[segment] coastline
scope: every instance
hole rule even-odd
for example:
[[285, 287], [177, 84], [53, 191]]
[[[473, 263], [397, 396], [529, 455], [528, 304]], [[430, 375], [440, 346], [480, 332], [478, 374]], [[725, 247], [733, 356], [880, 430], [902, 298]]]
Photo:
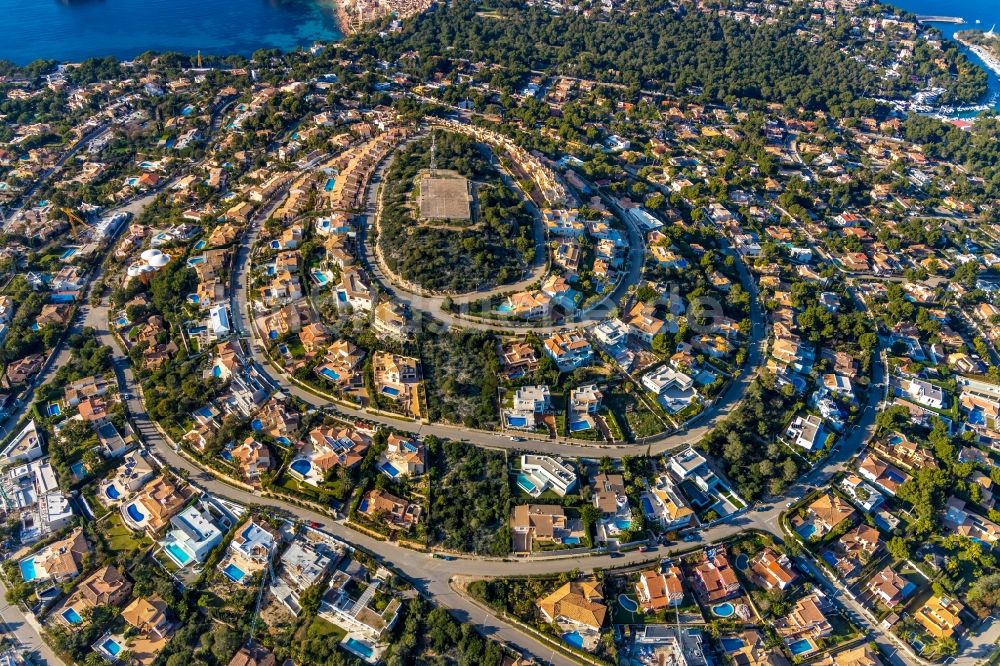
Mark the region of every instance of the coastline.
[[336, 0], [333, 4], [335, 8], [336, 22], [341, 33], [345, 38], [356, 33], [359, 26], [353, 25], [351, 20], [351, 16], [347, 9], [347, 4], [354, 0]]
[[985, 66], [1000, 77], [1000, 56], [995, 55], [986, 47], [972, 43], [966, 40], [961, 38], [956, 35], [954, 39], [975, 54], [982, 61]]

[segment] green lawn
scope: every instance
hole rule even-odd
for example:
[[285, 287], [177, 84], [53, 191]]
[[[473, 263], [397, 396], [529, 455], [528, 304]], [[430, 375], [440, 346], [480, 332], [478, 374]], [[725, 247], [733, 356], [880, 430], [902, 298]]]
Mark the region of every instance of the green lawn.
[[336, 644], [343, 640], [346, 635], [346, 631], [324, 619], [316, 616], [308, 626], [305, 631], [306, 638], [324, 638], [330, 643]]
[[108, 539], [109, 547], [115, 551], [135, 551], [149, 546], [150, 542], [145, 536], [141, 536], [125, 526], [121, 517], [116, 511], [108, 519], [107, 524], [103, 532]]

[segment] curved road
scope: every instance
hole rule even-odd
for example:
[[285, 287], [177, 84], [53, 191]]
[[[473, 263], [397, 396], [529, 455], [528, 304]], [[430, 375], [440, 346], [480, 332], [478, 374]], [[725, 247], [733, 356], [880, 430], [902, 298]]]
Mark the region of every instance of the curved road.
[[[271, 368], [271, 363], [256, 344], [248, 291], [248, 261], [259, 235], [260, 226], [278, 206], [284, 194], [280, 191], [252, 220], [236, 251], [230, 288], [233, 329], [250, 342], [250, 355], [271, 383], [315, 408], [325, 408], [348, 418], [361, 418], [415, 434], [465, 440], [476, 445], [495, 448], [526, 450], [553, 455], [621, 457], [647, 451], [655, 455], [698, 441], [731, 413], [739, 404], [749, 385], [766, 360], [762, 347], [767, 336], [766, 319], [759, 302], [756, 283], [741, 260], [736, 262], [742, 284], [751, 296], [751, 328], [746, 362], [724, 392], [692, 423], [679, 430], [647, 438], [637, 444], [612, 446], [553, 441], [539, 438], [528, 433], [518, 433], [524, 441], [515, 442], [501, 433], [473, 430], [460, 426], [437, 423], [425, 423], [382, 415], [327, 400], [291, 381], [283, 371]], [[495, 330], [496, 326], [460, 318], [440, 310], [441, 296], [436, 311], [424, 305], [430, 299], [398, 291], [395, 299], [447, 325]], [[641, 232], [628, 222], [631, 246], [630, 275], [620, 288], [637, 282], [641, 275], [644, 250]], [[368, 217], [373, 216], [376, 206], [376, 193], [387, 159], [377, 168], [367, 189]], [[540, 326], [529, 329], [541, 333], [564, 330], [567, 326]], [[370, 266], [377, 281], [388, 285], [376, 262]], [[628, 216], [617, 210], [623, 219], [628, 220]]]

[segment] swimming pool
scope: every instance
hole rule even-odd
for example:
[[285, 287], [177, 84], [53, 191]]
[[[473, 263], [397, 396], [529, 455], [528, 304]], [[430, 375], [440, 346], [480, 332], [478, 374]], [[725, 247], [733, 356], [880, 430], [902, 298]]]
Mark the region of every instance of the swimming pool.
[[340, 302], [347, 302], [347, 294], [343, 291], [338, 291], [337, 293], [337, 297]]
[[522, 473], [517, 476], [517, 485], [528, 494], [533, 494], [538, 491], [537, 486], [533, 483], [528, 475]]
[[333, 178], [328, 178], [324, 186], [324, 190], [328, 192], [333, 190], [335, 186], [336, 180]]
[[644, 514], [648, 516], [652, 516], [655, 514], [654, 509], [651, 502], [647, 496], [643, 495], [640, 499], [641, 504]]
[[630, 518], [616, 518], [613, 522], [616, 527], [620, 530], [626, 530], [630, 529], [632, 522]]
[[816, 531], [816, 526], [812, 523], [806, 523], [799, 527], [797, 531], [803, 538], [808, 540], [810, 538], [814, 535]]
[[745, 646], [743, 639], [732, 637], [723, 637], [720, 639], [723, 649], [728, 653], [735, 652]]
[[120, 498], [121, 494], [116, 484], [112, 483], [105, 488], [105, 494], [108, 499], [112, 500], [116, 500]]
[[746, 570], [748, 566], [749, 560], [748, 556], [742, 553], [737, 556], [735, 561], [735, 565], [737, 569], [742, 570]]
[[309, 474], [312, 466], [310, 461], [304, 458], [299, 458], [292, 461], [290, 465], [290, 469], [303, 477]]
[[71, 624], [81, 624], [83, 620], [79, 613], [75, 609], [71, 607], [64, 610], [61, 615], [65, 620]]
[[63, 260], [66, 260], [73, 256], [77, 252], [77, 248], [67, 248], [62, 254], [60, 258]]
[[170, 542], [164, 545], [164, 549], [168, 554], [179, 566], [183, 567], [192, 561], [193, 557], [188, 551], [175, 542]]
[[221, 378], [222, 374], [222, 367], [218, 365], [214, 365], [212, 371], [212, 375], [217, 378]]
[[229, 563], [223, 570], [225, 575], [235, 582], [241, 583], [247, 574], [233, 563]]
[[340, 379], [340, 375], [335, 371], [329, 368], [324, 368], [320, 370], [320, 374], [324, 377], [334, 382], [336, 382]]
[[723, 602], [725, 603], [718, 604], [712, 607], [712, 613], [717, 616], [723, 618], [731, 617], [735, 612], [734, 605], [728, 602]]
[[280, 241], [274, 240], [270, 242], [270, 247], [273, 249], [281, 249], [281, 245]]
[[326, 274], [318, 270], [314, 270], [312, 273], [314, 278], [320, 286], [324, 286], [330, 281]]
[[571, 423], [569, 427], [570, 432], [578, 432], [590, 429], [590, 423], [586, 421], [577, 421]]
[[121, 645], [114, 640], [110, 638], [101, 643], [101, 648], [113, 657], [117, 657], [121, 650]]
[[399, 470], [389, 462], [385, 462], [380, 465], [380, 470], [393, 479], [397, 478], [400, 474]]
[[350, 652], [369, 660], [374, 653], [374, 649], [365, 643], [349, 637], [344, 643], [345, 648]]
[[201, 250], [205, 248], [207, 245], [207, 241], [205, 240], [199, 240], [194, 244], [193, 249], [197, 251], [197, 250]]
[[512, 306], [508, 304], [502, 304], [495, 309], [499, 313], [509, 314], [509, 313], [513, 312]]
[[583, 649], [584, 642], [581, 634], [577, 631], [564, 633], [561, 638], [568, 644], [578, 649]]
[[34, 557], [31, 557], [23, 559], [19, 564], [20, 571], [23, 579], [26, 582], [31, 582], [37, 578], [37, 574], [34, 565]]
[[129, 518], [138, 524], [142, 523], [146, 520], [146, 516], [140, 512], [135, 503], [131, 503], [126, 508], [126, 512]]
[[527, 421], [526, 417], [520, 416], [508, 416], [508, 425], [515, 427], [524, 427], [527, 425]]
[[382, 388], [382, 392], [387, 395], [394, 397], [398, 396], [400, 394], [400, 390], [393, 387], [385, 386]]
[[901, 444], [904, 440], [903, 436], [897, 434], [889, 437], [888, 441], [891, 445], [895, 446]]
[[807, 639], [801, 639], [789, 645], [789, 648], [793, 655], [796, 656], [809, 652], [814, 649], [811, 641]]
[[618, 598], [619, 605], [625, 610], [633, 613], [638, 610], [638, 603], [627, 595], [621, 594]]
[[191, 304], [198, 305], [200, 302], [200, 297], [197, 293], [193, 293], [188, 295], [187, 299]]
[[190, 266], [194, 266], [199, 264], [204, 263], [205, 259], [204, 256], [196, 256], [188, 259], [186, 263]]
[[48, 416], [59, 416], [61, 413], [61, 409], [58, 403], [50, 403], [47, 409]]
[[251, 422], [251, 426], [254, 431], [259, 431], [263, 429], [263, 422], [259, 419], [255, 419]]

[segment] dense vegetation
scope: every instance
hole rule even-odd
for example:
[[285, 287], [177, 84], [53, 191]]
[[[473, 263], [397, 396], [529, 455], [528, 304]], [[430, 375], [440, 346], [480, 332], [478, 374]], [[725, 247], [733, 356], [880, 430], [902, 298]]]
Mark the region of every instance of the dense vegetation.
[[434, 421], [442, 420], [478, 428], [487, 428], [498, 422], [497, 399], [499, 364], [494, 336], [486, 332], [470, 329], [464, 329], [437, 334], [422, 332], [418, 338], [422, 363], [427, 383], [427, 405], [429, 418]]
[[[493, 76], [497, 87], [511, 86], [530, 70], [541, 70], [626, 86], [630, 98], [641, 89], [682, 93], [690, 90], [708, 100], [756, 99], [843, 113], [871, 105], [860, 100], [873, 90], [888, 98], [904, 93], [910, 84], [908, 77], [884, 81], [849, 56], [843, 46], [850, 32], [848, 16], [841, 14], [825, 39], [813, 44], [798, 30], [808, 15], [792, 9], [772, 25], [755, 25], [702, 12], [678, 12], [651, 0], [634, 1], [630, 11], [616, 12], [597, 21], [580, 13], [553, 14], [540, 7], [528, 7], [511, 0], [492, 3], [490, 14], [483, 14], [480, 3], [464, 0], [440, 11], [421, 14], [392, 39], [357, 38], [357, 46], [368, 46], [382, 58], [412, 50], [419, 52], [419, 74], [426, 76], [449, 68], [441, 53], [502, 65]], [[985, 92], [985, 77], [973, 68], [957, 69], [954, 77], [944, 77], [940, 84], [950, 88], [949, 97], [969, 101], [977, 99]]]
[[448, 441], [443, 442], [429, 435], [426, 439], [431, 476], [430, 527], [430, 539], [447, 549], [486, 555], [505, 556], [511, 551], [511, 539], [508, 521], [511, 505], [505, 454], [479, 448], [463, 442]]
[[789, 421], [790, 397], [775, 388], [773, 377], [766, 374], [752, 383], [739, 407], [719, 426], [703, 439], [699, 447], [718, 461], [742, 498], [748, 502], [767, 494], [778, 494], [789, 483], [799, 476], [799, 464], [792, 451], [776, 439]]
[[380, 222], [379, 242], [388, 265], [403, 278], [433, 290], [471, 291], [488, 284], [501, 284], [517, 279], [523, 269], [533, 258], [532, 219], [518, 195], [506, 186], [484, 154], [487, 149], [464, 135], [439, 131], [436, 135], [437, 168], [454, 170], [475, 182], [477, 213], [469, 229], [441, 224], [417, 223], [413, 193], [418, 180], [418, 171], [429, 167], [431, 138], [423, 138], [400, 150], [386, 179], [385, 203]]
[[[924, 145], [929, 155], [935, 158], [957, 162], [983, 178], [985, 192], [994, 197], [1000, 195], [1000, 144], [995, 140], [1000, 130], [1000, 119], [994, 117], [980, 119], [971, 131], [965, 131], [936, 119], [912, 114], [904, 124], [904, 135], [907, 139]], [[959, 191], [953, 194], [961, 194], [963, 189], [969, 185], [958, 182]], [[994, 221], [999, 213], [993, 208]]]

